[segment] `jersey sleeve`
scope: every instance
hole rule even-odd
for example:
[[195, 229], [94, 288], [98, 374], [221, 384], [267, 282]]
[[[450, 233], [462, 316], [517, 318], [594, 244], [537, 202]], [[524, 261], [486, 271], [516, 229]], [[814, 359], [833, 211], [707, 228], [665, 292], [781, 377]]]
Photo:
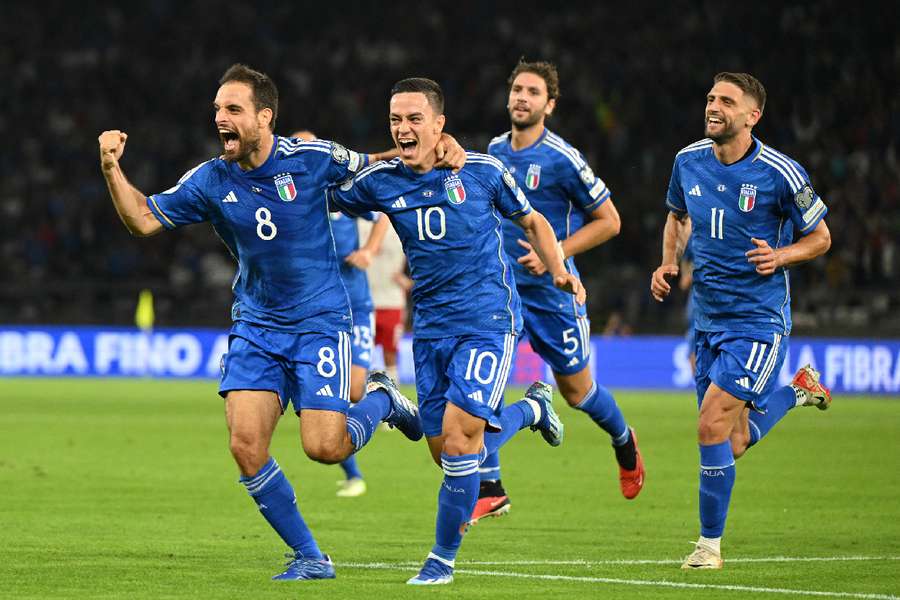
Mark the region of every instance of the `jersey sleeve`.
[[353, 177], [368, 165], [368, 155], [350, 150], [335, 142], [328, 142], [329, 146], [329, 159], [326, 178], [330, 183], [339, 183]]
[[590, 167], [579, 153], [579, 160], [577, 164], [567, 159], [566, 163], [567, 175], [563, 181], [563, 185], [570, 199], [583, 210], [589, 213], [598, 207], [610, 197], [610, 191], [603, 180], [595, 175]]
[[522, 191], [518, 186], [513, 176], [508, 169], [503, 168], [501, 173], [498, 170], [499, 180], [497, 188], [499, 192], [495, 195], [493, 203], [501, 214], [505, 217], [511, 219], [517, 219], [533, 211], [529, 202]]
[[353, 218], [363, 218], [369, 220], [376, 220], [370, 217], [373, 212], [380, 210], [368, 192], [367, 181], [359, 180], [350, 178], [337, 185], [330, 186], [326, 191], [330, 212], [341, 212]]
[[783, 215], [789, 217], [801, 234], [805, 235], [811, 232], [824, 217], [828, 210], [823, 200], [816, 194], [809, 181], [809, 177], [805, 169], [791, 160], [792, 169], [787, 169], [788, 176], [781, 179], [779, 203]]
[[666, 201], [666, 205], [670, 211], [680, 214], [684, 214], [687, 210], [680, 176], [680, 165], [676, 158], [673, 168], [667, 192]]
[[202, 190], [202, 180], [205, 174], [200, 168], [207, 164], [203, 163], [184, 174], [176, 185], [163, 192], [152, 195], [148, 198], [148, 206], [151, 211], [167, 230], [189, 224], [202, 222], [209, 219], [208, 205]]

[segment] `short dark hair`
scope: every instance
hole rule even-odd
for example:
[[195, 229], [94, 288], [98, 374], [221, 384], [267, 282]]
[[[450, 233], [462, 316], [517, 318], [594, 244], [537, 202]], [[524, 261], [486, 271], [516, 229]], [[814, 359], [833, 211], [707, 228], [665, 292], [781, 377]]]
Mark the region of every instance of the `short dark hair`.
[[439, 84], [432, 79], [417, 77], [400, 80], [391, 87], [390, 96], [400, 93], [423, 93], [437, 116], [444, 113], [444, 94]]
[[255, 70], [243, 64], [235, 63], [229, 67], [219, 80], [220, 85], [230, 82], [238, 82], [247, 84], [251, 88], [254, 107], [257, 112], [268, 107], [272, 112], [272, 117], [269, 128], [274, 131], [278, 113], [278, 89], [270, 77], [264, 73]]
[[746, 94], [755, 99], [762, 114], [766, 101], [766, 91], [762, 83], [758, 79], [747, 73], [721, 72], [714, 76], [713, 84], [723, 81], [734, 84]]
[[524, 58], [520, 58], [508, 79], [508, 85], [511, 87], [517, 76], [522, 73], [532, 73], [542, 78], [545, 82], [548, 93], [548, 99], [553, 99], [555, 100], [560, 98], [559, 79], [557, 68], [553, 63], [545, 61], [526, 62]]

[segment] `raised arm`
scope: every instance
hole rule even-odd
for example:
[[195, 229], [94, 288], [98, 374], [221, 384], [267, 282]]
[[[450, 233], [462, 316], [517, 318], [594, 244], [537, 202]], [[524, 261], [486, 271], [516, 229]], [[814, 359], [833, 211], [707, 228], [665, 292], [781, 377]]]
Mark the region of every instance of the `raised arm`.
[[691, 222], [686, 213], [669, 212], [663, 232], [662, 261], [660, 265], [654, 272], [651, 279], [651, 295], [658, 301], [662, 302], [671, 291], [671, 287], [665, 278], [677, 276], [679, 269], [678, 264], [684, 252], [690, 233]]
[[564, 259], [557, 240], [552, 228], [543, 215], [536, 211], [532, 211], [516, 219], [516, 223], [522, 228], [525, 233], [529, 243], [552, 276], [554, 285], [558, 288], [574, 295], [578, 304], [584, 304], [586, 296], [585, 289], [577, 277], [566, 270]]
[[127, 138], [127, 134], [118, 130], [103, 131], [99, 139], [101, 169], [105, 179], [115, 208], [124, 225], [132, 235], [143, 237], [154, 235], [164, 227], [148, 207], [147, 197], [130, 183], [125, 176], [119, 164], [119, 160], [123, 154]]

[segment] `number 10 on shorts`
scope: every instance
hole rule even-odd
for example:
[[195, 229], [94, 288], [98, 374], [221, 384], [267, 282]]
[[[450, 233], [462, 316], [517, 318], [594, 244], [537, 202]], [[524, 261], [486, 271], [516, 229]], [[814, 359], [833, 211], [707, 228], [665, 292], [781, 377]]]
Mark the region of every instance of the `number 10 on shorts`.
[[465, 375], [465, 380], [474, 380], [483, 385], [490, 384], [494, 379], [496, 373], [498, 361], [496, 354], [490, 351], [479, 352], [477, 347], [469, 350], [469, 357]]

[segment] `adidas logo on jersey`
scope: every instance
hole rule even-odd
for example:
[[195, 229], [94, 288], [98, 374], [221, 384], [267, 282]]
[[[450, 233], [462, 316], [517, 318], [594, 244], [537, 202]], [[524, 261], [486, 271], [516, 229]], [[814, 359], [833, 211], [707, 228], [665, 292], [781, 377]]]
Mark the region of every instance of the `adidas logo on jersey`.
[[330, 385], [326, 384], [326, 385], [319, 389], [316, 393], [316, 395], [321, 396], [332, 396], [334, 395], [330, 387]]
[[477, 390], [468, 394], [467, 393], [467, 397], [478, 403], [483, 403], [483, 394], [481, 390]]
[[393, 208], [403, 208], [407, 206], [406, 202], [403, 196], [401, 196], [390, 206]]
[[238, 202], [236, 195], [233, 191], [230, 191], [226, 196], [222, 198], [222, 202], [225, 203], [234, 203]]
[[749, 381], [749, 377], [744, 377], [736, 379], [735, 378], [735, 383], [740, 386], [746, 389], [750, 389]]
[[572, 357], [572, 359], [567, 363], [567, 367], [572, 367], [578, 365], [580, 361], [577, 357]]
[[688, 193], [689, 195], [696, 196], [702, 196], [701, 190], [699, 185], [695, 185]]

